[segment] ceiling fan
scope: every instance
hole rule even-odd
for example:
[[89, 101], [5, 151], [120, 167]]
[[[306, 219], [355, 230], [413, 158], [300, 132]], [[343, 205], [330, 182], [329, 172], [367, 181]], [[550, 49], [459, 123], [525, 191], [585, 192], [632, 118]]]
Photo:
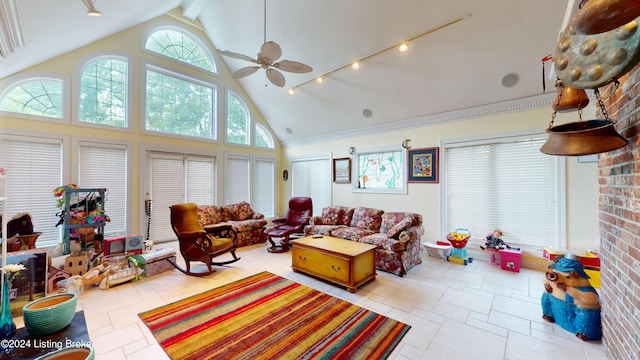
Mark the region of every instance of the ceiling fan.
[[283, 60], [276, 62], [282, 55], [281, 47], [276, 43], [272, 41], [266, 41], [266, 0], [264, 2], [264, 42], [260, 49], [260, 51], [255, 59], [249, 56], [229, 51], [220, 51], [220, 54], [229, 57], [243, 60], [251, 62], [258, 65], [244, 67], [239, 69], [233, 73], [233, 78], [237, 79], [245, 77], [254, 73], [261, 68], [266, 69], [266, 75], [271, 83], [282, 88], [285, 84], [285, 79], [283, 75], [279, 70], [295, 73], [306, 73], [314, 70], [309, 66], [299, 62], [287, 60]]

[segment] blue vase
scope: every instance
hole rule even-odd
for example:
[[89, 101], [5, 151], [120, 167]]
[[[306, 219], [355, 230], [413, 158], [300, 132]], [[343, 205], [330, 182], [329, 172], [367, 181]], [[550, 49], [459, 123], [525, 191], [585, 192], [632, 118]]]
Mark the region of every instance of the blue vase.
[[2, 291], [2, 307], [0, 311], [0, 340], [4, 340], [13, 338], [16, 333], [16, 326], [13, 320], [10, 304], [9, 290], [8, 275], [5, 273], [3, 277], [4, 281]]

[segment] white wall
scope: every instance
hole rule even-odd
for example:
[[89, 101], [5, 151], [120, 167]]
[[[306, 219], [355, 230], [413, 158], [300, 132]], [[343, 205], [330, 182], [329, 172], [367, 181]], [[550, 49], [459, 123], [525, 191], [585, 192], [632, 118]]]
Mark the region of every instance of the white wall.
[[[404, 139], [410, 139], [410, 145], [414, 148], [419, 148], [440, 146], [441, 140], [492, 134], [519, 132], [533, 129], [543, 131], [548, 126], [553, 110], [549, 107], [501, 114], [405, 129], [314, 143], [295, 145], [285, 145], [285, 165], [292, 156], [308, 155], [333, 151], [333, 158], [348, 157], [348, 149], [351, 145], [356, 148], [369, 148], [377, 146], [400, 145]], [[576, 157], [566, 157], [567, 169], [567, 247], [581, 249], [597, 249], [599, 243], [598, 230], [598, 176], [597, 163], [579, 163]], [[408, 211], [420, 213], [424, 217], [425, 234], [422, 241], [437, 241], [450, 229], [440, 229], [440, 184], [420, 183], [408, 183], [408, 195], [373, 194], [352, 193], [350, 184], [333, 184], [332, 204], [336, 205], [373, 207], [389, 211]], [[557, 116], [555, 124], [579, 120], [576, 113], [564, 113]], [[591, 113], [592, 109], [586, 108], [584, 114]], [[282, 193], [289, 193], [286, 189]]]

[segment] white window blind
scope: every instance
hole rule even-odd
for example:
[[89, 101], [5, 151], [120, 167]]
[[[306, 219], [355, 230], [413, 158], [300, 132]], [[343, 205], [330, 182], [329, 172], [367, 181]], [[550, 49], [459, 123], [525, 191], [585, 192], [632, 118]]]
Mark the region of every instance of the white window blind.
[[215, 162], [213, 158], [189, 156], [187, 156], [185, 160], [186, 168], [186, 194], [187, 202], [193, 202], [200, 205], [213, 205], [215, 202], [214, 186], [212, 186], [215, 182]]
[[170, 213], [169, 206], [176, 204], [183, 203], [183, 182], [184, 174], [183, 157], [179, 155], [165, 154], [151, 154], [150, 159], [150, 173], [151, 189], [150, 194], [152, 203], [150, 235], [150, 239], [154, 241], [164, 241], [176, 238], [170, 224]]
[[61, 228], [56, 226], [59, 219], [56, 214], [59, 210], [56, 206], [56, 198], [52, 196], [52, 191], [62, 184], [62, 140], [53, 139], [4, 135], [0, 134], [0, 167], [7, 168], [7, 187], [8, 199], [6, 203], [9, 219], [19, 213], [29, 213], [32, 219], [35, 232], [41, 232], [36, 244], [37, 247], [57, 246], [61, 241]]
[[106, 223], [103, 234], [108, 237], [127, 234], [127, 195], [127, 147], [123, 145], [101, 144], [93, 142], [80, 142], [79, 147], [78, 185], [83, 188], [106, 188], [104, 209], [111, 221]]
[[253, 200], [252, 207], [258, 212], [262, 213], [267, 217], [272, 217], [275, 215], [274, 202], [275, 176], [275, 160], [268, 158], [255, 158], [254, 165], [254, 172], [256, 176], [253, 179], [254, 185]]
[[500, 228], [504, 233], [503, 240], [512, 245], [536, 248], [547, 246], [556, 246], [560, 237], [560, 209], [564, 204], [564, 197], [561, 193], [559, 184], [564, 184], [563, 173], [560, 169], [558, 157], [544, 155], [538, 150], [546, 140], [542, 137], [529, 136], [504, 139], [489, 139], [472, 143], [445, 144], [444, 165], [445, 233], [460, 227], [471, 229], [473, 242], [483, 242], [485, 236], [496, 228]]
[[313, 215], [320, 215], [323, 208], [331, 205], [332, 164], [330, 157], [316, 157], [312, 158], [293, 158], [291, 164], [291, 197], [304, 196], [311, 197], [313, 202]]
[[225, 204], [234, 204], [243, 201], [251, 202], [250, 195], [250, 157], [241, 155], [227, 155], [225, 163]]

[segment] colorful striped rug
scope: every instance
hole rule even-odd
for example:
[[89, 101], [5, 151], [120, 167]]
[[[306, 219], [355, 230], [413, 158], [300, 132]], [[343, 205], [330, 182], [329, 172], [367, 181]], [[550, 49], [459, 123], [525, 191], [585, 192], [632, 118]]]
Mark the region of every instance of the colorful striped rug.
[[200, 294], [139, 314], [167, 354], [174, 359], [386, 359], [410, 328], [410, 326], [268, 272], [262, 272]]

